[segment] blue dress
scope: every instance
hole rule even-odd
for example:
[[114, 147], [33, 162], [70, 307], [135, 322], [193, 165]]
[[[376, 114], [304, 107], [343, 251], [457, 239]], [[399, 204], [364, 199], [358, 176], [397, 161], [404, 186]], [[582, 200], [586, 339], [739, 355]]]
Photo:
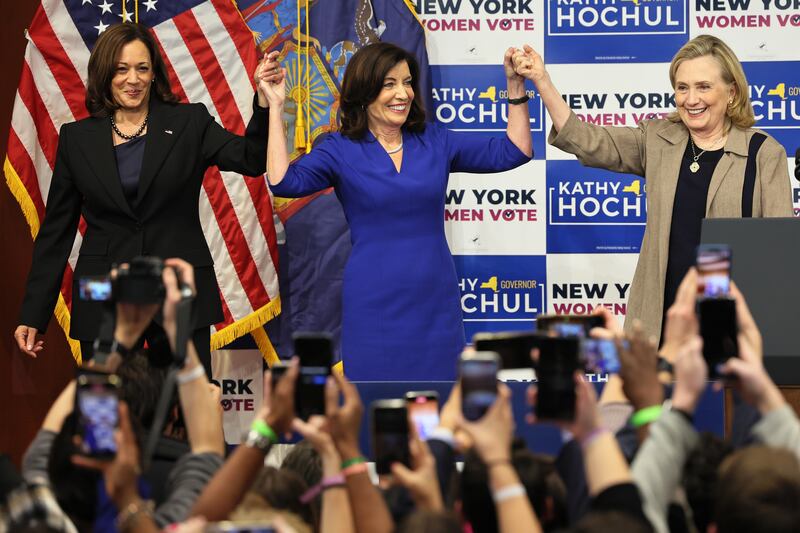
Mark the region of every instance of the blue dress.
[[353, 140], [336, 133], [330, 135], [309, 153], [291, 165], [281, 183], [272, 187], [273, 194], [282, 197], [300, 197], [333, 186], [347, 218], [351, 233], [352, 251], [345, 269], [343, 291], [342, 357], [348, 379], [360, 381], [408, 381], [453, 380], [456, 375], [458, 357], [465, 345], [465, 339], [456, 270], [445, 238], [444, 213], [447, 182], [450, 172], [490, 173], [512, 169], [530, 160], [506, 137], [481, 137], [455, 133], [430, 122], [423, 133], [403, 132], [403, 156], [401, 170], [397, 171], [392, 159], [370, 132], [361, 140]]

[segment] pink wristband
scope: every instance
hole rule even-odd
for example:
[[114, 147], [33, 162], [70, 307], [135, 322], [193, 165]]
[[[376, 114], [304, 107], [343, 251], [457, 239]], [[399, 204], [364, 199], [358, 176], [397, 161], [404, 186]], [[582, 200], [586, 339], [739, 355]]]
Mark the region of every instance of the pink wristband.
[[345, 482], [345, 476], [341, 473], [339, 474], [324, 478], [316, 485], [308, 489], [300, 498], [300, 503], [307, 504], [323, 491], [330, 488], [344, 486]]

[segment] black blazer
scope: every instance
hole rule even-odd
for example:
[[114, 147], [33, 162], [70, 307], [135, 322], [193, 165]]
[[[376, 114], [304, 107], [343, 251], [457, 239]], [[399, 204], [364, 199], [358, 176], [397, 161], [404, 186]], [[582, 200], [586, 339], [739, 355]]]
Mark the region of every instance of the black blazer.
[[266, 169], [267, 111], [254, 103], [254, 112], [243, 137], [232, 134], [216, 123], [203, 104], [167, 104], [152, 96], [150, 102], [147, 135], [136, 201], [131, 206], [125, 198], [118, 173], [109, 117], [92, 117], [62, 126], [44, 220], [36, 240], [19, 323], [45, 331], [59, 294], [64, 269], [71, 250], [80, 215], [84, 215], [87, 225], [74, 273], [70, 338], [89, 341], [95, 338], [101, 317], [101, 304], [82, 301], [77, 297], [77, 281], [80, 276], [107, 274], [112, 264], [129, 260], [138, 255], [183, 258], [194, 266], [197, 289], [196, 327], [217, 323], [223, 318], [212, 258], [203, 234], [199, 216], [199, 196], [204, 174], [209, 166], [217, 165], [221, 170], [237, 172], [247, 176], [262, 176]]

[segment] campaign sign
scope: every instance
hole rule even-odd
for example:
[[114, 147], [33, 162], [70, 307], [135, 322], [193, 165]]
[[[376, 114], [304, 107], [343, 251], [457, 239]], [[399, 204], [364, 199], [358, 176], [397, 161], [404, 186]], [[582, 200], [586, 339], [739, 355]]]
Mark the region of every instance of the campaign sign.
[[[425, 29], [429, 61], [430, 65], [445, 64], [500, 64], [507, 48], [527, 43], [538, 49], [543, 45], [543, 4], [541, 0], [414, 0], [414, 7], [419, 21]], [[400, 0], [389, 0], [392, 4]]]
[[534, 328], [535, 317], [546, 310], [545, 294], [546, 288], [546, 258], [542, 256], [454, 256], [461, 294], [461, 303], [464, 320], [466, 338], [469, 343], [475, 333], [485, 331], [529, 330]]
[[627, 313], [627, 302], [631, 283], [638, 259], [638, 254], [553, 254], [548, 257], [547, 267], [548, 293], [547, 291], [548, 312], [559, 314], [589, 314], [599, 307], [604, 307], [617, 317], [621, 326]]
[[[509, 106], [507, 102], [507, 85], [502, 64], [492, 65], [448, 66], [432, 66], [433, 103], [434, 107], [433, 114], [436, 121], [453, 131], [468, 132], [485, 135], [505, 136]], [[530, 128], [533, 138], [534, 156], [543, 159], [545, 151], [544, 105], [530, 82], [527, 87]]]
[[669, 62], [675, 53], [688, 40], [688, 0], [548, 0], [546, 4], [545, 63]]
[[644, 179], [638, 176], [616, 173], [582, 166], [577, 160], [547, 161], [547, 194], [548, 200], [547, 245], [548, 253], [639, 253], [646, 222], [646, 200]]
[[531, 161], [526, 164], [506, 172], [495, 174], [474, 174], [454, 173], [450, 175], [445, 205], [445, 231], [451, 252], [455, 254], [507, 255], [518, 255], [523, 254], [542, 255], [546, 253], [545, 242], [546, 238], [545, 161]]
[[795, 61], [800, 59], [800, 49], [795, 45], [800, 29], [800, 2], [793, 0], [694, 0], [691, 5], [690, 20], [690, 37], [705, 34], [715, 35], [724, 41], [734, 50], [740, 61], [771, 60]]
[[787, 68], [796, 64], [783, 62], [748, 62], [743, 64], [749, 85], [749, 93], [756, 120], [756, 126], [773, 136], [784, 146], [788, 154], [793, 154], [800, 145], [800, 73], [797, 68]]

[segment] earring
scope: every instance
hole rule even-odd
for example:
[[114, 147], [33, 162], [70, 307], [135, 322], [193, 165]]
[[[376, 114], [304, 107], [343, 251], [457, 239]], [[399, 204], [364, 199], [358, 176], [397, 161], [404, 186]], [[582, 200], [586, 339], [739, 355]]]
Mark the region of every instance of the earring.
[[729, 98], [728, 104], [729, 106], [733, 104], [733, 98], [731, 98], [730, 100]]

